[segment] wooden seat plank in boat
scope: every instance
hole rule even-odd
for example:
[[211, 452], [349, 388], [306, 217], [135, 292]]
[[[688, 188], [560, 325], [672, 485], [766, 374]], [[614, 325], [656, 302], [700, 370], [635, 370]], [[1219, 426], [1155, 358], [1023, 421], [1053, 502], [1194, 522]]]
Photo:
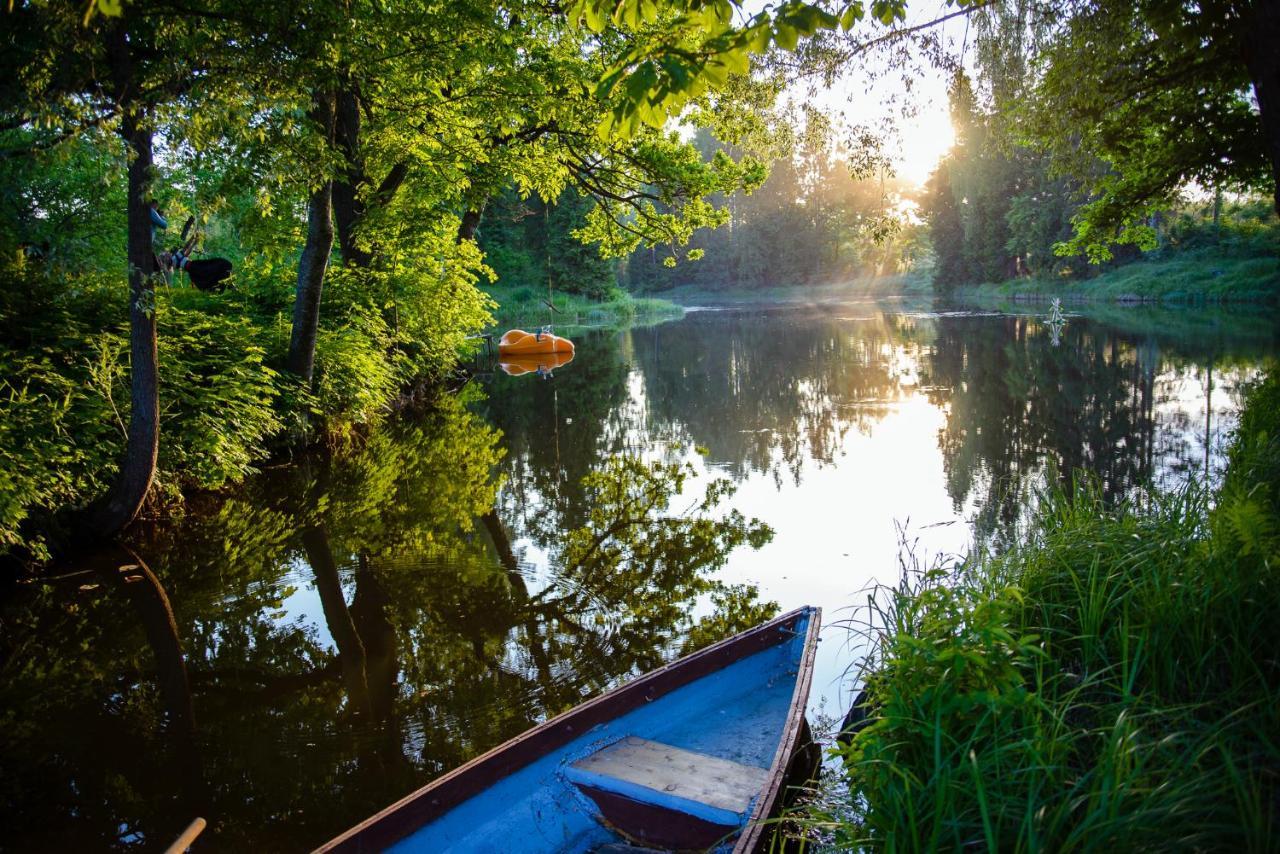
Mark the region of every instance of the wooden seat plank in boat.
[[635, 737], [627, 737], [570, 765], [565, 773], [575, 785], [609, 791], [654, 805], [686, 813], [728, 827], [737, 827], [745, 822], [754, 799], [760, 794], [768, 775], [767, 770]]
[[705, 850], [737, 834], [746, 824], [753, 806], [769, 778], [769, 770], [636, 737], [626, 737], [567, 766], [565, 776], [597, 805], [604, 823], [630, 840], [674, 850]]

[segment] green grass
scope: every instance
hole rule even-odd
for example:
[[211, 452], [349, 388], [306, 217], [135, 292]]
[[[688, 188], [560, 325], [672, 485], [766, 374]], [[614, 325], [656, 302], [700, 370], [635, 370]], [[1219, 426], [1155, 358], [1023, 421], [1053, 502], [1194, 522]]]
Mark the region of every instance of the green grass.
[[929, 272], [918, 272], [861, 279], [837, 284], [780, 286], [747, 290], [733, 289], [711, 289], [692, 286], [682, 286], [658, 292], [657, 295], [681, 305], [744, 305], [767, 304], [802, 304], [832, 302], [857, 299], [903, 296], [929, 296], [933, 293]]
[[593, 300], [576, 294], [554, 293], [552, 299], [556, 312], [549, 310], [546, 303], [546, 292], [525, 287], [506, 288], [496, 287], [484, 288], [499, 305], [493, 313], [498, 325], [524, 324], [531, 326], [552, 323], [558, 326], [597, 325], [616, 325], [675, 318], [684, 314], [681, 307], [665, 299], [635, 297], [623, 291], [615, 291], [607, 300]]
[[1107, 301], [1202, 302], [1273, 302], [1280, 298], [1280, 257], [1275, 253], [1244, 252], [1237, 254], [1227, 249], [1204, 247], [1145, 259], [1110, 270], [1095, 278], [1083, 280], [1021, 280], [958, 289], [953, 296], [960, 301], [983, 304], [1000, 299], [1045, 299], [1053, 297]]
[[901, 584], [873, 595], [865, 626], [873, 652], [867, 679], [872, 721], [842, 753], [848, 784], [856, 794], [851, 811], [814, 818], [838, 849], [906, 851], [971, 848], [1006, 851], [1275, 850], [1280, 844], [1280, 576], [1280, 377], [1251, 391], [1224, 487], [1214, 496], [1198, 485], [1108, 508], [1093, 485], [1047, 496], [1020, 545], [1001, 555], [978, 554], [950, 568], [908, 573]]
[[[1236, 355], [1216, 357], [1230, 359], [1247, 354], [1253, 356], [1272, 352], [1276, 325], [1275, 310], [1255, 304], [1235, 303], [1196, 305], [1182, 303], [1140, 304], [1101, 302], [1081, 302], [1067, 305], [1063, 311], [1068, 318], [1083, 318], [1117, 332], [1143, 336], [1173, 346], [1191, 345], [1201, 351]], [[1027, 302], [1004, 298], [983, 301], [982, 307], [1013, 315], [1029, 316], [1044, 321], [1049, 313], [1049, 306], [1042, 302]]]

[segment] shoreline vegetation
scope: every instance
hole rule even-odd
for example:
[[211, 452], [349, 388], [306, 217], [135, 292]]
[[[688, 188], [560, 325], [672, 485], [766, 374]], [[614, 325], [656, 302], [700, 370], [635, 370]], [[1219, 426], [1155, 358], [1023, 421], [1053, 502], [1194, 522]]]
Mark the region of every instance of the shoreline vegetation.
[[[166, 399], [156, 481], [142, 515], [153, 521], [180, 514], [190, 498], [234, 487], [265, 466], [319, 447], [339, 449], [362, 441], [406, 408], [421, 409], [433, 396], [447, 392], [457, 371], [482, 345], [464, 332], [482, 327], [486, 297], [495, 332], [548, 315], [545, 305], [530, 288], [485, 288], [453, 314], [422, 323], [402, 310], [398, 329], [368, 307], [371, 294], [350, 287], [336, 274], [328, 295], [330, 310], [344, 321], [319, 333], [315, 381], [310, 388], [281, 367], [288, 343], [287, 270], [259, 271], [245, 264], [232, 288], [218, 295], [181, 287], [158, 289], [155, 306]], [[126, 437], [129, 411], [127, 330], [118, 321], [123, 296], [109, 274], [60, 275], [21, 267], [7, 271], [8, 286], [0, 291], [0, 315], [13, 321], [4, 332], [0, 444], [5, 470], [0, 501], [0, 549], [24, 562], [41, 562], [60, 555], [72, 540], [70, 515], [102, 492], [111, 480]], [[601, 300], [574, 294], [556, 294], [557, 325], [625, 325], [678, 318], [684, 309], [663, 299], [638, 299], [618, 290]]]
[[1206, 247], [1143, 258], [1103, 272], [1093, 279], [1028, 278], [992, 284], [957, 287], [949, 297], [958, 302], [986, 306], [1002, 302], [1042, 302], [1057, 297], [1066, 302], [1109, 302], [1125, 304], [1161, 303], [1180, 304], [1255, 303], [1273, 304], [1280, 300], [1280, 253], [1238, 252], [1216, 247]]
[[1094, 275], [1070, 277], [1062, 271], [980, 283], [949, 286], [938, 282], [938, 268], [927, 260], [909, 272], [886, 275], [871, 275], [825, 284], [746, 288], [710, 287], [687, 283], [645, 294], [686, 306], [782, 305], [822, 304], [864, 299], [929, 298], [980, 308], [996, 308], [1024, 303], [1046, 303], [1056, 297], [1069, 304], [1208, 306], [1238, 303], [1274, 305], [1280, 301], [1280, 227], [1273, 222], [1224, 223], [1221, 236], [1216, 236], [1211, 226], [1187, 216], [1177, 241], [1149, 253], [1130, 253], [1123, 261], [1113, 261]]
[[928, 271], [882, 276], [868, 276], [845, 282], [790, 287], [782, 286], [743, 290], [707, 288], [694, 285], [684, 285], [643, 295], [668, 301], [684, 307], [706, 306], [763, 305], [795, 305], [831, 303], [851, 300], [932, 297], [933, 291], [928, 279]]
[[1001, 555], [978, 551], [957, 564], [905, 571], [901, 584], [872, 594], [866, 617], [865, 720], [839, 753], [849, 789], [857, 794], [851, 811], [810, 817], [809, 824], [841, 850], [936, 850], [980, 846], [990, 850], [1061, 850], [1083, 845], [1121, 850], [1273, 849], [1280, 834], [1280, 781], [1274, 770], [1280, 766], [1280, 626], [1273, 617], [1280, 604], [1275, 568], [1280, 552], [1280, 379], [1274, 372], [1249, 391], [1222, 486], [1215, 492], [1196, 482], [1171, 492], [1151, 492], [1109, 507], [1086, 477], [1045, 495], [1022, 539]]
[[556, 312], [548, 311], [546, 291], [527, 287], [508, 287], [491, 286], [482, 288], [498, 305], [493, 311], [495, 334], [501, 334], [507, 326], [522, 324], [538, 326], [548, 323], [559, 327], [625, 325], [635, 323], [657, 322], [681, 317], [685, 311], [682, 306], [666, 299], [636, 296], [619, 289], [596, 298], [571, 293], [553, 293], [551, 300]]

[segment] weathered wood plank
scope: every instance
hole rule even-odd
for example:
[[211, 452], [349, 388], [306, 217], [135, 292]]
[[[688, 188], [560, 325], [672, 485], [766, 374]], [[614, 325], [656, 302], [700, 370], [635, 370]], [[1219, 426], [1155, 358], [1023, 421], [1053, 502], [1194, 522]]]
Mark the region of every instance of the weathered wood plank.
[[[768, 775], [767, 769], [752, 767], [710, 755], [688, 751], [642, 738], [628, 737], [572, 764], [569, 776], [572, 781], [617, 790], [612, 781], [628, 784], [627, 792], [632, 798], [650, 791], [652, 803], [681, 810], [681, 799], [732, 813], [744, 821], [754, 799], [759, 796]], [[637, 787], [644, 792], [633, 791], [630, 787]]]

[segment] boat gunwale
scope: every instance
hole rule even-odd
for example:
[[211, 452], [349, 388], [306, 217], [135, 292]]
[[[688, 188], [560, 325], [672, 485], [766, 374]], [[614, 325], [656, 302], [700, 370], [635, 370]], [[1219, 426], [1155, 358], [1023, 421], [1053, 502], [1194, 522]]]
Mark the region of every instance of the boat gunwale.
[[743, 843], [760, 844], [764, 827], [757, 817], [768, 817], [798, 741], [812, 670], [821, 610], [807, 605], [678, 659], [574, 707], [506, 741], [414, 791], [316, 849], [314, 853], [383, 850], [510, 775], [576, 739], [591, 728], [614, 719], [753, 654], [786, 642], [789, 638], [777, 635], [806, 616], [810, 617], [790, 707], [766, 784], [734, 852], [748, 850]]
[[769, 828], [768, 824], [790, 772], [793, 759], [804, 746], [802, 741], [810, 737], [805, 713], [812, 682], [817, 643], [821, 627], [821, 608], [813, 606], [798, 609], [811, 611], [791, 701], [785, 721], [783, 733], [765, 784], [748, 821], [733, 849], [734, 854], [761, 851]]

